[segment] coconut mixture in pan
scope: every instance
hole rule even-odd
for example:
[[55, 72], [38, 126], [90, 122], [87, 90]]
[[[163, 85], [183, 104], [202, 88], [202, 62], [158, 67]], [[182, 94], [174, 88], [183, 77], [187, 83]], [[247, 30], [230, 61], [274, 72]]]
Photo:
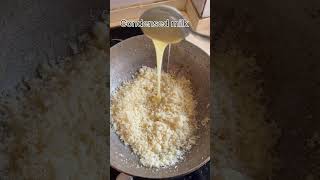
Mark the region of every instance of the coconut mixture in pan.
[[192, 146], [196, 143], [197, 135], [196, 137], [197, 123], [195, 117], [196, 102], [193, 96], [193, 91], [191, 87], [191, 82], [183, 77], [179, 77], [166, 73], [162, 73], [161, 99], [158, 97], [157, 74], [156, 69], [152, 69], [148, 67], [142, 67], [132, 81], [124, 83], [115, 93], [112, 99], [111, 111], [113, 127], [117, 133], [126, 145], [130, 145], [134, 153], [138, 155], [142, 164], [147, 167], [164, 167], [173, 165], [183, 158], [186, 151], [190, 150]]

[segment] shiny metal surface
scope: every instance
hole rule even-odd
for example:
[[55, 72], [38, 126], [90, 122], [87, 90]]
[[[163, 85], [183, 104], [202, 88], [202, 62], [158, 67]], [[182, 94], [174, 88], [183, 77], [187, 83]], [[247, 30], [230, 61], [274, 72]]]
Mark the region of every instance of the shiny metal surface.
[[[163, 21], [169, 20], [169, 24], [170, 28], [166, 27], [142, 27], [142, 32], [143, 30], [144, 34], [151, 38], [166, 42], [170, 42], [175, 43], [180, 41], [184, 39], [191, 34], [201, 40], [209, 42], [210, 40], [210, 36], [204, 35], [193, 30], [192, 30], [190, 21], [188, 24], [188, 26], [184, 27], [183, 26], [175, 27], [171, 26], [171, 22], [173, 21], [177, 21], [177, 22], [185, 19], [181, 13], [180, 11], [175, 8], [170, 6], [162, 5], [163, 6], [158, 6], [147, 10], [141, 15], [140, 19], [146, 21]], [[155, 30], [150, 30], [150, 29], [154, 29]], [[158, 33], [161, 32], [163, 33]]]
[[[110, 161], [112, 167], [122, 172], [135, 176], [151, 178], [162, 178], [173, 177], [189, 173], [200, 167], [210, 160], [210, 129], [208, 124], [208, 126], [200, 128], [199, 132], [200, 138], [197, 145], [193, 147], [191, 151], [186, 155], [185, 160], [177, 164], [176, 167], [169, 168], [155, 169], [140, 167], [138, 157], [131, 152], [130, 148], [124, 145], [112, 129], [110, 129]], [[196, 46], [186, 41], [172, 45], [169, 70], [175, 72], [182, 73], [188, 77], [192, 82], [198, 104], [197, 108], [199, 121], [209, 116], [210, 110], [208, 107], [210, 91], [210, 59], [208, 55]], [[150, 39], [143, 35], [130, 38], [112, 47], [110, 51], [110, 91], [112, 95], [116, 89], [124, 81], [131, 79], [132, 75], [142, 66], [156, 67], [155, 52], [154, 47]], [[166, 49], [164, 57], [167, 57], [167, 51]], [[162, 66], [166, 69], [166, 63]]]
[[[140, 19], [144, 21], [151, 21], [156, 22], [154, 21], [162, 22], [169, 21], [168, 27], [145, 27], [145, 26], [141, 28], [145, 35], [152, 38], [152, 39], [156, 39], [161, 41], [174, 43], [179, 42], [189, 35], [190, 31], [191, 28], [183, 27], [173, 27], [171, 23], [174, 21], [178, 22], [184, 19], [183, 15], [176, 8], [169, 6], [165, 5], [161, 5], [147, 10], [140, 16]], [[163, 33], [158, 33], [161, 32]]]

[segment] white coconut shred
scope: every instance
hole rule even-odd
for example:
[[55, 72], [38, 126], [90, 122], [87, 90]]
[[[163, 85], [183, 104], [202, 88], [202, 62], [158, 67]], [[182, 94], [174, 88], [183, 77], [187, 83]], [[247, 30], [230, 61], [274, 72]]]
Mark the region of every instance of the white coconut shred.
[[112, 97], [111, 102], [111, 106], [112, 124], [114, 129], [124, 143], [132, 148], [133, 152], [139, 156], [141, 164], [147, 167], [164, 167], [173, 165], [183, 158], [184, 154], [196, 143], [197, 135], [196, 137], [197, 123], [195, 119], [196, 114], [195, 110], [196, 104], [193, 94], [190, 81], [183, 77], [178, 77], [165, 73], [162, 74], [161, 100], [157, 101], [157, 77], [156, 70], [148, 67], [142, 67], [132, 81], [123, 84]]

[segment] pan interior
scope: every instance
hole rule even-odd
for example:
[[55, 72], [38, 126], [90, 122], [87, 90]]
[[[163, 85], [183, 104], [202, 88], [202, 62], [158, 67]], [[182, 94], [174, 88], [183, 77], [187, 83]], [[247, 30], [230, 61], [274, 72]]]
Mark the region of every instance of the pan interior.
[[[114, 131], [110, 128], [110, 154], [111, 166], [118, 170], [135, 176], [151, 178], [164, 178], [182, 175], [197, 169], [209, 160], [210, 146], [210, 138], [209, 125], [200, 127], [199, 135], [200, 137], [197, 143], [185, 157], [184, 160], [178, 163], [174, 167], [157, 169], [147, 168], [140, 165], [138, 157], [134, 154], [132, 152], [130, 148], [124, 145]], [[191, 80], [197, 102], [198, 102], [197, 109], [198, 114], [196, 119], [199, 121], [209, 117], [210, 75], [210, 59], [208, 55], [199, 48], [188, 42], [184, 41], [180, 43], [172, 45], [169, 66], [168, 70], [174, 72], [181, 73]], [[123, 82], [131, 79], [133, 74], [142, 66], [156, 67], [156, 60], [154, 47], [150, 39], [149, 39], [143, 35], [130, 38], [112, 47], [110, 51], [110, 92], [112, 97], [114, 92], [121, 84]], [[167, 50], [165, 51], [163, 69], [166, 70], [167, 66]]]

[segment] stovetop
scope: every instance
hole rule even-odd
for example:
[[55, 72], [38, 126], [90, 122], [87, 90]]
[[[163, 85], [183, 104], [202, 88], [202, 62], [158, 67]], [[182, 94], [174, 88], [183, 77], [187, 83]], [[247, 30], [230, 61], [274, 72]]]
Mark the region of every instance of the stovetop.
[[[119, 27], [115, 28], [112, 28], [110, 32], [110, 45], [111, 47], [116, 44], [126, 39], [134, 36], [141, 35], [143, 34], [140, 28], [126, 28]], [[209, 180], [210, 178], [210, 161], [197, 170], [191, 173], [184, 176], [177, 177], [173, 178], [170, 178], [170, 180]], [[121, 173], [116, 170], [112, 168], [110, 168], [110, 176], [111, 180], [115, 180], [117, 178], [116, 177]], [[148, 180], [145, 178], [141, 178], [135, 177], [134, 180]]]

